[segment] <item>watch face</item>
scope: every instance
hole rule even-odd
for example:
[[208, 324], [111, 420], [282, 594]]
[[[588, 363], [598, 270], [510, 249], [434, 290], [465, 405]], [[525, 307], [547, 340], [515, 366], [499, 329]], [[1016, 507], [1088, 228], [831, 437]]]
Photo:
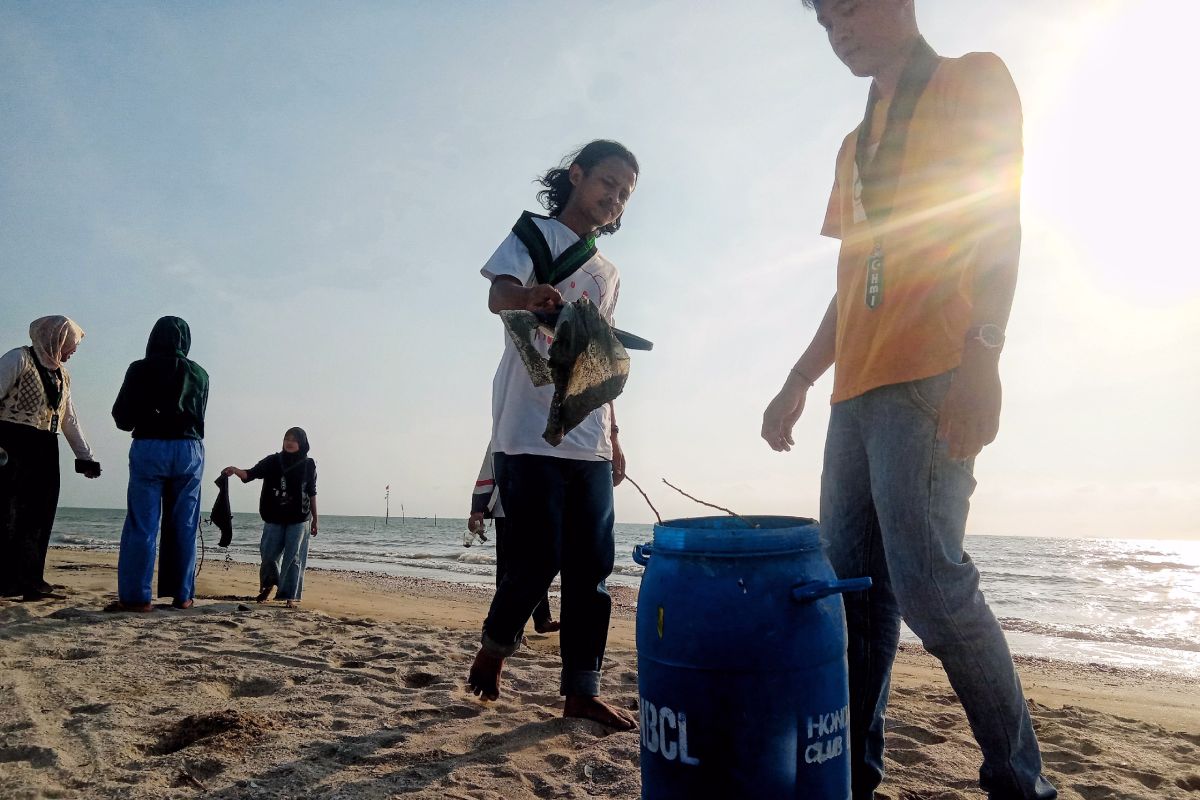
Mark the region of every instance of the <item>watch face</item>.
[[1004, 333], [998, 326], [990, 324], [986, 324], [979, 327], [976, 333], [976, 337], [985, 347], [994, 349], [1003, 345], [1004, 341]]

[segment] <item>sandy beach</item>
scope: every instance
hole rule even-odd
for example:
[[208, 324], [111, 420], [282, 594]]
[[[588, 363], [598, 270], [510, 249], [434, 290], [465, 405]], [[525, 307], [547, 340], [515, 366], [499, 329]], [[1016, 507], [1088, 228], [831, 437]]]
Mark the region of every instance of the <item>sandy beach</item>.
[[[161, 606], [148, 615], [100, 613], [115, 591], [115, 557], [108, 553], [53, 549], [48, 578], [67, 587], [67, 599], [34, 604], [0, 601], [0, 798], [479, 798], [638, 798], [638, 733], [610, 733], [598, 724], [559, 717], [557, 635], [535, 635], [509, 663], [502, 700], [486, 705], [467, 692], [463, 683], [490, 595], [488, 588], [360, 573], [308, 571], [302, 609], [255, 604], [256, 573], [251, 566], [208, 560], [199, 576], [197, 607], [185, 612]], [[1049, 772], [1064, 798], [1200, 798], [1200, 677], [1023, 658], [1019, 664]], [[888, 725], [888, 774], [882, 798], [977, 798], [978, 754], [959, 706], [936, 663], [920, 649], [906, 648], [897, 664]], [[626, 708], [637, 708], [633, 591], [618, 589], [604, 682], [607, 698]]]

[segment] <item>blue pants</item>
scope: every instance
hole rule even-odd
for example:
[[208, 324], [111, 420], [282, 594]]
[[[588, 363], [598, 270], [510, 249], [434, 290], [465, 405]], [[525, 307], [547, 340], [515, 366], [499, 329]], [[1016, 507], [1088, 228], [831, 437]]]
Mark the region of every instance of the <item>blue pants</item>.
[[268, 590], [273, 586], [278, 586], [275, 600], [301, 600], [304, 574], [308, 551], [310, 522], [305, 522], [285, 524], [265, 522], [260, 543], [260, 589]]
[[945, 443], [936, 439], [938, 411], [955, 375], [951, 371], [931, 378], [879, 388], [832, 406], [822, 476], [821, 527], [828, 555], [839, 577], [871, 576], [875, 582], [869, 591], [844, 595], [848, 628], [852, 783], [854, 800], [870, 800], [883, 777], [884, 720], [893, 661], [897, 651], [902, 618], [942, 665], [965, 710], [970, 726], [984, 756], [979, 783], [992, 800], [1055, 798], [1056, 790], [1043, 778], [1041, 756], [1022, 689], [1003, 632], [978, 587], [979, 573], [963, 546], [970, 497], [974, 489], [973, 459], [959, 461], [948, 458]]
[[159, 566], [159, 595], [170, 594], [179, 602], [193, 599], [196, 552], [196, 539], [200, 518], [200, 490], [204, 460], [204, 449], [202, 441], [191, 439], [168, 440], [135, 439], [131, 445], [129, 460], [128, 510], [122, 533], [118, 564], [118, 595], [120, 602], [129, 605], [150, 603], [153, 598], [152, 581], [160, 522], [162, 523], [163, 545]]
[[556, 574], [561, 573], [561, 613], [560, 651], [563, 665], [560, 692], [571, 696], [597, 696], [611, 612], [611, 599], [605, 582], [614, 565], [612, 465], [606, 461], [585, 461], [538, 455], [494, 454], [496, 480], [505, 514], [505, 567], [483, 626], [482, 647], [495, 655], [508, 656], [518, 648], [525, 623], [542, 600]]

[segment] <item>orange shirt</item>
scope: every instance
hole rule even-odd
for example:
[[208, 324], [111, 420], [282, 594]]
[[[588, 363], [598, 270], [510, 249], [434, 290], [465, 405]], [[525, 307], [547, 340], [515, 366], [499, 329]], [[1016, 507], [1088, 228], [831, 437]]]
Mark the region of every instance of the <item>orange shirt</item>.
[[[891, 215], [882, 231], [868, 222], [857, 196], [856, 129], [844, 139], [837, 161], [836, 174], [822, 233], [841, 240], [837, 277], [837, 325], [833, 403], [849, 399], [881, 386], [915, 380], [944, 372], [959, 365], [972, 312], [973, 281], [977, 264], [988, 257], [986, 239], [1000, 225], [1018, 225], [1022, 149], [1020, 99], [1006, 67], [994, 53], [972, 53], [956, 59], [942, 59], [913, 111]], [[883, 254], [883, 301], [874, 309], [866, 305], [867, 262], [878, 241]]]

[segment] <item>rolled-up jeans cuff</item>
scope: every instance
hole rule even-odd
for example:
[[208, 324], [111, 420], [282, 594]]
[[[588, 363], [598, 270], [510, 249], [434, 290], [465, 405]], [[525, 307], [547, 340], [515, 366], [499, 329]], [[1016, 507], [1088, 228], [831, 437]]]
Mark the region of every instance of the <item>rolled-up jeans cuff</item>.
[[569, 671], [564, 669], [561, 678], [560, 694], [567, 696], [597, 697], [600, 693], [601, 672], [596, 670], [573, 670]]
[[484, 632], [481, 638], [481, 642], [482, 650], [491, 655], [503, 658], [507, 658], [512, 655], [519, 649], [520, 643], [519, 641], [509, 644], [503, 644], [491, 638]]

